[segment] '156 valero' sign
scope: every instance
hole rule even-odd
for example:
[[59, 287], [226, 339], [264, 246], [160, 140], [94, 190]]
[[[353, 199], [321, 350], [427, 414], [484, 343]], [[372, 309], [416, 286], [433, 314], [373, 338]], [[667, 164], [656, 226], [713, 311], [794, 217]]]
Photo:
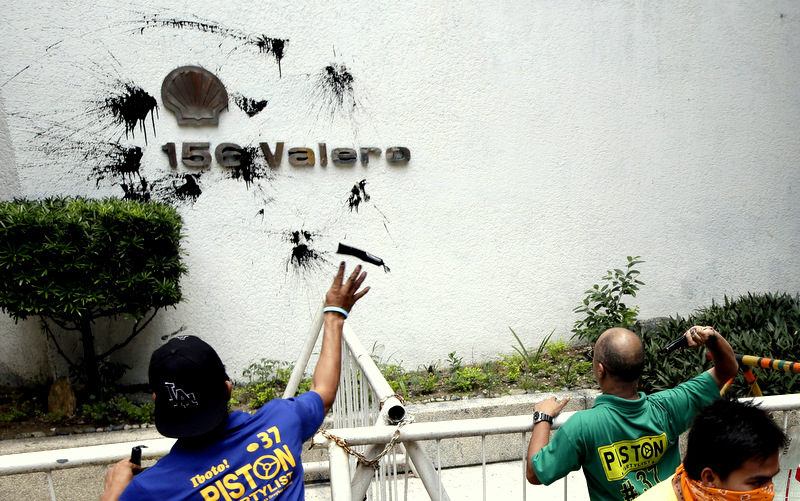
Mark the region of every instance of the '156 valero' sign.
[[[345, 166], [354, 164], [358, 161], [365, 166], [369, 164], [370, 158], [379, 158], [382, 154], [382, 149], [375, 147], [361, 147], [357, 150], [352, 148], [335, 148], [331, 150], [329, 158], [327, 143], [318, 143], [318, 156], [311, 148], [303, 147], [295, 147], [288, 149], [287, 154], [288, 163], [294, 167], [315, 166], [318, 158], [320, 166], [327, 167], [329, 159], [335, 165]], [[206, 167], [211, 164], [212, 158], [210, 151], [210, 142], [183, 142], [180, 159], [183, 165], [190, 167]], [[243, 148], [237, 144], [225, 142], [217, 145], [214, 151], [214, 157], [219, 165], [225, 167], [240, 167], [243, 152]], [[258, 144], [270, 168], [278, 168], [282, 163], [284, 148], [284, 142], [276, 142], [274, 152], [266, 141]], [[386, 161], [391, 164], [404, 164], [410, 160], [410, 149], [400, 146], [386, 148], [385, 153]], [[171, 168], [177, 167], [178, 160], [176, 144], [171, 142], [162, 146], [163, 151], [167, 154]]]

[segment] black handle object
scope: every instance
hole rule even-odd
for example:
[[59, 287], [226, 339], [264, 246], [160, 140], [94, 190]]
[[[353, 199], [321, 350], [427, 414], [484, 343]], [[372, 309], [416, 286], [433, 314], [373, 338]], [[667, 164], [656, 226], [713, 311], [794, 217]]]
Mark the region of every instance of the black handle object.
[[685, 336], [680, 336], [682, 337], [677, 338], [670, 342], [667, 346], [663, 348], [663, 352], [665, 355], [682, 348], [688, 347], [688, 341]]
[[138, 446], [134, 446], [131, 450], [131, 454], [130, 459], [131, 463], [136, 465], [141, 466], [142, 447], [148, 447], [144, 445], [140, 445]]
[[389, 267], [384, 262], [382, 259], [367, 252], [341, 243], [339, 243], [338, 245], [337, 254], [343, 254], [350, 255], [368, 263], [383, 267], [386, 273], [390, 271]]

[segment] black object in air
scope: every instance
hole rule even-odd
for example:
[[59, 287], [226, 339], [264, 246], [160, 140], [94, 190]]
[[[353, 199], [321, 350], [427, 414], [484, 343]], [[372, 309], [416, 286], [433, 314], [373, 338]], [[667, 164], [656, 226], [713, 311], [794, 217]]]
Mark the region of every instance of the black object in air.
[[688, 341], [684, 335], [679, 338], [677, 338], [670, 342], [663, 350], [663, 354], [668, 354], [681, 348], [688, 347]]
[[375, 256], [367, 252], [341, 243], [339, 242], [337, 252], [339, 254], [344, 254], [353, 256], [361, 260], [384, 268], [385, 272], [391, 271], [381, 258]]

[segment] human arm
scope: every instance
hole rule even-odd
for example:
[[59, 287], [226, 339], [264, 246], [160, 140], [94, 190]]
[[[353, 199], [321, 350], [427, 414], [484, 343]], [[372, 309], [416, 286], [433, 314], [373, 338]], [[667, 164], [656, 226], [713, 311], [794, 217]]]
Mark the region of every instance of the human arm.
[[736, 376], [738, 369], [738, 365], [732, 348], [725, 338], [720, 334], [711, 326], [693, 326], [683, 335], [687, 338], [689, 348], [699, 347], [705, 345], [712, 359], [714, 366], [708, 371], [714, 379], [720, 390], [728, 380]]
[[[338, 312], [330, 311], [324, 313], [324, 329], [322, 345], [320, 356], [315, 368], [310, 389], [320, 395], [326, 413], [333, 404], [338, 389], [341, 361], [341, 339], [345, 316]], [[354, 304], [369, 291], [369, 287], [358, 290], [366, 277], [366, 272], [361, 273], [361, 265], [357, 266], [347, 280], [343, 282], [345, 263], [341, 262], [333, 282], [325, 297], [325, 306], [337, 307], [350, 312]]]
[[109, 468], [105, 476], [104, 483], [104, 490], [100, 497], [100, 501], [117, 501], [133, 478], [134, 475], [142, 470], [142, 467], [131, 462], [130, 459], [126, 458], [116, 463]]
[[[533, 456], [549, 443], [551, 426], [550, 422], [544, 421], [535, 424], [529, 444], [528, 452], [526, 458], [526, 477], [529, 483], [540, 486], [542, 482], [539, 480], [533, 468], [532, 461]], [[569, 401], [569, 396], [558, 402], [555, 396], [535, 404], [534, 410], [550, 415], [555, 419], [560, 413]]]

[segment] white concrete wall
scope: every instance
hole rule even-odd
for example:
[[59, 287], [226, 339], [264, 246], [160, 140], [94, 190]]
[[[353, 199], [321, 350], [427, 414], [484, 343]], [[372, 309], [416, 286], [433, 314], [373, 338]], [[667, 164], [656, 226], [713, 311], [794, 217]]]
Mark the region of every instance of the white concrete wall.
[[[726, 294], [800, 290], [800, 140], [796, 129], [800, 115], [800, 4], [794, 1], [556, 2], [351, 2], [345, 4], [216, 1], [170, 7], [143, 0], [134, 2], [5, 2], [0, 81], [23, 194], [33, 198], [51, 195], [122, 196], [122, 178], [95, 172], [108, 161], [109, 143], [143, 147], [140, 175], [154, 184], [153, 198], [175, 199], [170, 175], [193, 170], [169, 167], [161, 144], [191, 141], [286, 144], [286, 148], [327, 143], [328, 147], [407, 146], [413, 158], [407, 165], [391, 166], [383, 155], [366, 166], [296, 168], [287, 163], [248, 186], [215, 162], [200, 177], [201, 194], [194, 203], [175, 201], [185, 221], [188, 274], [182, 284], [187, 300], [167, 312], [122, 355], [137, 363], [130, 380], [143, 379], [148, 355], [162, 336], [183, 327], [215, 344], [234, 377], [259, 357], [293, 359], [340, 256], [333, 254], [341, 241], [383, 257], [392, 272], [369, 266], [372, 291], [357, 307], [351, 322], [367, 346], [383, 346], [383, 355], [411, 367], [443, 359], [453, 350], [469, 361], [511, 351], [510, 325], [532, 346], [550, 332], [568, 337], [583, 291], [630, 255], [641, 255], [643, 287], [637, 300], [643, 317], [688, 312]], [[175, 67], [199, 64], [219, 76], [229, 92], [269, 101], [263, 111], [250, 118], [232, 101], [216, 127], [180, 127], [160, 99], [161, 80]], [[121, 82], [131, 82], [159, 100], [155, 127], [146, 118], [147, 144], [139, 127], [127, 136], [104, 110], [106, 99], [124, 91]], [[340, 107], [318, 78], [331, 63], [345, 66], [354, 80]], [[308, 267], [293, 266], [288, 233], [310, 231], [310, 247], [322, 256]], [[259, 35], [288, 40], [281, 65], [247, 41]], [[4, 364], [20, 356], [20, 326], [1, 324]], [[364, 178], [370, 199], [353, 212], [346, 203], [352, 186]], [[34, 377], [41, 369], [16, 367], [17, 375]]]
[[8, 127], [3, 97], [2, 89], [0, 86], [0, 200], [10, 200], [20, 195], [20, 186], [13, 146], [11, 142], [10, 133]]

